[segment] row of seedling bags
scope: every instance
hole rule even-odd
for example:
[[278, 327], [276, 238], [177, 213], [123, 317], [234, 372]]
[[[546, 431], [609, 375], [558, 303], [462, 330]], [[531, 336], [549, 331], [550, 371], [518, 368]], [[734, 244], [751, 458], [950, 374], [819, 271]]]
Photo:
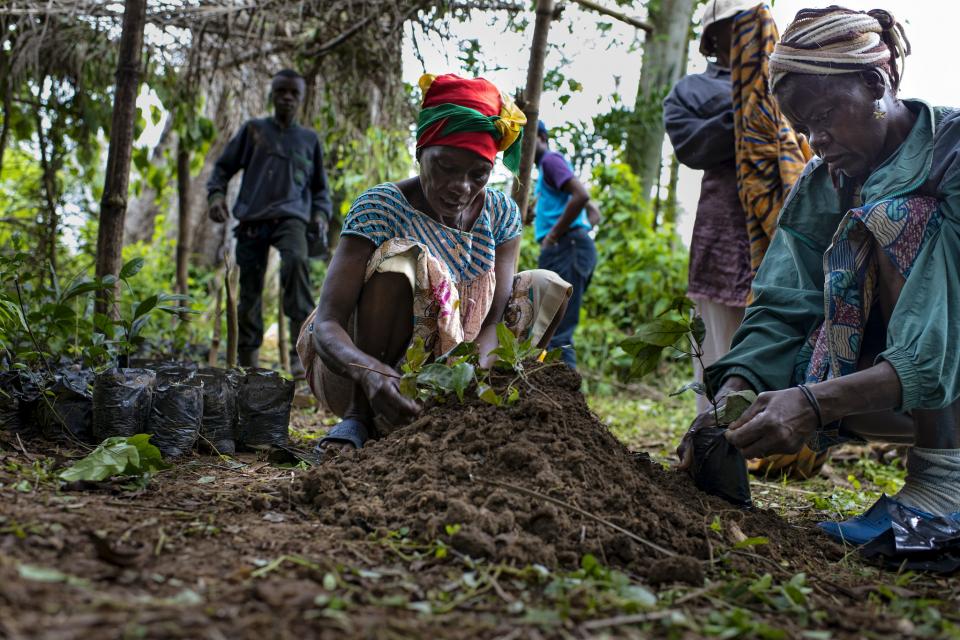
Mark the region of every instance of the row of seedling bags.
[[0, 429], [28, 436], [40, 436], [68, 444], [96, 444], [110, 437], [147, 433], [166, 458], [175, 458], [190, 452], [194, 446], [218, 454], [234, 454], [238, 448], [260, 449], [287, 445], [288, 426], [295, 385], [274, 371], [262, 369], [239, 369], [199, 368], [193, 363], [153, 362], [134, 368], [115, 368], [96, 373], [88, 369], [69, 367], [50, 373], [35, 373], [13, 370], [0, 373]]

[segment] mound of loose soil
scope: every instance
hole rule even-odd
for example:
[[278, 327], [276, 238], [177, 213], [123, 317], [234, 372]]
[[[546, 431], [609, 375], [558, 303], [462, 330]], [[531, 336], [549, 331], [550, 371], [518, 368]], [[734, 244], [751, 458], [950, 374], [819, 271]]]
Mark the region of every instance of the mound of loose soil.
[[[425, 540], [443, 539], [464, 554], [520, 564], [539, 563], [549, 566], [574, 567], [587, 552], [612, 565], [628, 567], [655, 582], [702, 582], [702, 561], [713, 557], [712, 546], [752, 536], [766, 536], [778, 542], [775, 548], [754, 548], [770, 559], [809, 557], [815, 545], [817, 557], [832, 547], [825, 539], [791, 527], [772, 514], [742, 511], [696, 490], [686, 475], [666, 470], [645, 456], [630, 453], [589, 410], [580, 391], [580, 376], [564, 367], [547, 367], [531, 375], [532, 387], [515, 406], [498, 408], [476, 399], [433, 406], [417, 421], [349, 455], [329, 458], [303, 477], [293, 493], [298, 500], [314, 507], [322, 520], [355, 531], [410, 529], [411, 536]], [[576, 510], [591, 513], [653, 544], [645, 544]], [[709, 527], [718, 513], [726, 525], [719, 536]], [[555, 503], [517, 488], [542, 494], [563, 503]], [[676, 553], [678, 558], [656, 550], [655, 545]]]

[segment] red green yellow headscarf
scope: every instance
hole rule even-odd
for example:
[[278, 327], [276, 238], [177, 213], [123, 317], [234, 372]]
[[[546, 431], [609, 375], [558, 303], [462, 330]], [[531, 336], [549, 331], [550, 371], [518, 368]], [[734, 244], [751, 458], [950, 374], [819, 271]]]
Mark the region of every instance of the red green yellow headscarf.
[[438, 145], [451, 146], [466, 149], [494, 162], [498, 151], [504, 151], [503, 161], [505, 166], [515, 174], [519, 169], [522, 134], [527, 119], [510, 97], [502, 93], [490, 82], [482, 78], [467, 79], [451, 74], [436, 76], [425, 73], [419, 81], [424, 97], [418, 120], [417, 149]]

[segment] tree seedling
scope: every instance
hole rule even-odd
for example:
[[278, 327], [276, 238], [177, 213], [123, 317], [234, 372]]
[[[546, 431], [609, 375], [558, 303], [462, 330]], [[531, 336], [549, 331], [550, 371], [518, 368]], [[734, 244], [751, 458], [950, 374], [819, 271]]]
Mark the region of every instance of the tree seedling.
[[[693, 312], [693, 304], [688, 298], [678, 298], [657, 318], [639, 326], [634, 335], [621, 342], [619, 346], [633, 358], [628, 376], [631, 380], [641, 378], [656, 370], [665, 350], [672, 350], [674, 359], [693, 358], [699, 363], [701, 370], [705, 369], [703, 361], [706, 330], [702, 317]], [[737, 419], [756, 399], [756, 394], [749, 390], [730, 393], [724, 397], [722, 405], [715, 398], [714, 392], [706, 382], [689, 382], [670, 395], [674, 397], [690, 390], [698, 395], [705, 396], [711, 403], [716, 424], [720, 426], [728, 425]], [[672, 310], [680, 319], [663, 317]]]
[[498, 406], [513, 404], [520, 398], [520, 391], [515, 385], [520, 379], [527, 381], [526, 363], [533, 361], [550, 363], [559, 359], [559, 351], [547, 353], [534, 346], [531, 339], [520, 340], [501, 322], [496, 328], [498, 346], [490, 352], [496, 357], [492, 369], [502, 372], [514, 373], [515, 376], [502, 392], [497, 392], [490, 380], [491, 372], [479, 366], [479, 350], [475, 342], [464, 342], [432, 362], [421, 337], [415, 338], [407, 350], [401, 369], [400, 391], [408, 397], [422, 401], [433, 400], [442, 402], [445, 397], [454, 394], [462, 404], [467, 389], [475, 387], [477, 396], [485, 402]]

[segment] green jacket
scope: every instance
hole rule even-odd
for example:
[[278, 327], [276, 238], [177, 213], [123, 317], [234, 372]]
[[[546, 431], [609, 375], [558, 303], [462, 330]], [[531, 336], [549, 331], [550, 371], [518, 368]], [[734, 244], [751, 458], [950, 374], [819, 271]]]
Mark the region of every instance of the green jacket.
[[[911, 193], [939, 198], [944, 221], [937, 237], [931, 238], [918, 256], [901, 294], [888, 326], [886, 348], [877, 359], [887, 360], [895, 369], [902, 384], [902, 410], [943, 408], [960, 397], [960, 110], [930, 106], [917, 100], [904, 101], [919, 117], [903, 145], [867, 179], [860, 192], [864, 204]], [[783, 205], [776, 233], [753, 284], [754, 301], [746, 310], [744, 321], [734, 337], [731, 351], [705, 372], [711, 388], [716, 389], [731, 375], [744, 376], [758, 392], [788, 388], [796, 383], [799, 352], [811, 334], [823, 322], [825, 310], [823, 257], [845, 212], [841, 210], [840, 199], [825, 164], [814, 157]]]

